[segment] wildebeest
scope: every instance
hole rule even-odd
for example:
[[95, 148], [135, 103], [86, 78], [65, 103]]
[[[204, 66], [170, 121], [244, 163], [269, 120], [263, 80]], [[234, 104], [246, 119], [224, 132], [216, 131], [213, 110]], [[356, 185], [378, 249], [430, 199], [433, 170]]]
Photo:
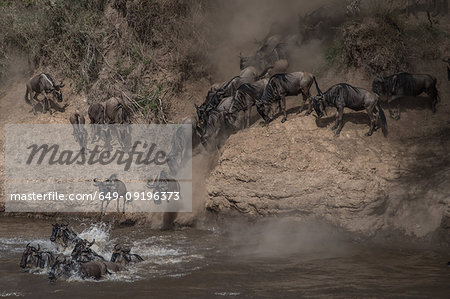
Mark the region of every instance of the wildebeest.
[[211, 89], [208, 93], [207, 97], [202, 105], [200, 106], [195, 105], [199, 122], [198, 126], [203, 127], [208, 120], [209, 115], [211, 111], [215, 109], [225, 97], [229, 97], [233, 95], [240, 86], [245, 83], [251, 83], [255, 81], [258, 75], [257, 70], [253, 66], [249, 66], [242, 70], [240, 74], [234, 77], [224, 85], [219, 88], [211, 95]]
[[[97, 186], [99, 189], [99, 191], [103, 198], [101, 205], [101, 209], [100, 213], [102, 217], [105, 213], [107, 208], [112, 199], [117, 201], [117, 212], [120, 212], [120, 197], [123, 197], [123, 202], [124, 200], [122, 212], [125, 213], [125, 206], [128, 201], [126, 198], [127, 189], [125, 184], [121, 180], [117, 179], [117, 174], [112, 174], [109, 178], [102, 182], [101, 182], [94, 178], [94, 186]], [[107, 205], [104, 207], [105, 200]]]
[[[286, 96], [295, 96], [302, 94], [303, 98], [303, 102], [297, 113], [300, 113], [307, 101], [310, 100], [310, 88], [313, 82], [314, 77], [312, 74], [305, 72], [295, 72], [293, 73], [289, 73], [277, 74], [271, 77], [265, 88], [262, 96], [260, 100], [256, 101], [257, 110], [267, 124], [274, 119], [271, 115], [273, 103], [277, 102], [279, 109], [283, 111], [283, 117], [281, 121], [283, 123], [287, 120], [286, 105]], [[310, 114], [312, 109], [310, 101], [309, 102], [309, 107], [306, 115]]]
[[123, 267], [127, 266], [130, 263], [140, 262], [145, 260], [139, 255], [130, 252], [131, 250], [129, 247], [116, 244], [113, 251], [110, 261], [119, 265]]
[[[169, 198], [169, 200], [179, 200], [181, 197], [180, 191], [181, 189], [179, 182], [171, 176], [163, 169], [157, 177], [152, 181], [147, 181], [147, 187], [152, 190], [153, 194], [158, 194], [159, 198], [154, 200], [155, 204], [159, 205], [163, 202], [162, 199], [162, 194], [165, 193], [165, 198]], [[163, 216], [163, 224], [162, 229], [165, 230], [172, 229], [174, 225], [174, 221], [177, 215], [177, 212], [165, 212]]]
[[39, 243], [37, 248], [33, 246], [30, 246], [30, 243], [28, 243], [22, 255], [21, 260], [19, 264], [21, 268], [45, 268], [49, 267], [53, 264], [54, 260], [53, 253], [48, 251], [41, 251]]
[[73, 135], [75, 139], [75, 141], [79, 144], [82, 149], [86, 149], [87, 145], [88, 135], [87, 131], [84, 126], [85, 124], [85, 119], [83, 115], [77, 110], [76, 112], [71, 114], [69, 120], [73, 127]]
[[106, 123], [106, 117], [105, 110], [104, 106], [100, 103], [94, 103], [89, 106], [88, 111], [88, 115], [89, 117], [92, 130], [92, 142], [97, 141], [102, 137], [102, 131], [104, 136], [106, 134], [102, 129], [102, 125]]
[[116, 136], [118, 141], [122, 148], [126, 151], [131, 147], [132, 138], [131, 133], [132, 127], [128, 125], [130, 122], [130, 115], [128, 107], [122, 99], [113, 97], [107, 100], [105, 104], [105, 111], [107, 122], [110, 124], [114, 124], [116, 125], [110, 126], [112, 134]]
[[55, 242], [58, 245], [63, 247], [64, 249], [73, 244], [76, 244], [80, 239], [77, 235], [72, 229], [68, 227], [68, 224], [62, 224], [54, 223], [56, 224], [52, 224], [52, 233], [50, 239], [51, 242]]
[[[383, 133], [386, 137], [387, 131], [386, 119], [379, 102], [378, 96], [364, 89], [354, 87], [348, 84], [342, 83], [334, 85], [328, 89], [325, 93], [322, 93], [318, 87], [316, 81], [316, 85], [319, 94], [312, 98], [314, 108], [318, 116], [322, 118], [325, 107], [332, 106], [337, 108], [336, 119], [335, 125], [331, 128], [336, 131], [336, 136], [340, 135], [343, 125], [343, 113], [344, 107], [346, 107], [356, 111], [366, 109], [370, 122], [370, 128], [366, 136], [371, 136], [379, 119]], [[378, 113], [375, 111], [378, 107]]]
[[262, 79], [253, 83], [247, 83], [240, 86], [233, 97], [231, 102], [230, 107], [226, 115], [227, 120], [229, 124], [236, 128], [236, 124], [237, 116], [240, 111], [244, 111], [246, 120], [246, 127], [248, 128], [250, 124], [251, 108], [255, 105], [256, 101], [261, 98], [268, 81], [268, 79]]
[[112, 97], [105, 102], [105, 109], [106, 117], [109, 122], [109, 123], [120, 124], [126, 124], [130, 123], [129, 117], [129, 111], [127, 107], [127, 106], [122, 99], [118, 98]]
[[71, 277], [69, 276], [75, 273], [78, 274], [83, 278], [90, 278], [99, 279], [106, 274], [110, 274], [107, 267], [106, 262], [100, 261], [90, 261], [82, 263], [73, 260], [69, 258], [58, 257], [54, 263], [49, 273], [49, 279], [53, 281], [61, 277]]
[[88, 241], [83, 239], [79, 239], [71, 253], [71, 258], [76, 261], [80, 262], [84, 262], [89, 261], [96, 259], [105, 260], [102, 256], [98, 254], [93, 250], [92, 251], [91, 246], [95, 243], [95, 239], [91, 242]]
[[228, 120], [227, 122], [226, 116], [230, 108], [232, 101], [232, 97], [226, 97], [221, 102], [210, 114], [203, 133], [201, 137], [201, 141], [207, 150], [213, 150], [219, 147], [223, 136], [222, 134], [227, 134], [229, 129]]
[[381, 77], [377, 76], [373, 81], [372, 90], [384, 100], [388, 102], [390, 115], [395, 119], [400, 119], [400, 103], [398, 103], [397, 111], [397, 115], [394, 115], [390, 107], [390, 102], [401, 97], [408, 96], [416, 97], [422, 93], [426, 93], [431, 98], [432, 102], [431, 104], [433, 113], [436, 113], [436, 106], [439, 101], [439, 95], [436, 87], [437, 81], [435, 77], [427, 74], [412, 74], [404, 72], [385, 77]]
[[[48, 94], [52, 94], [56, 98], [58, 102], [62, 102], [63, 98], [62, 97], [61, 88], [65, 86], [62, 81], [58, 84], [55, 84], [54, 80], [50, 75], [45, 73], [41, 73], [33, 77], [27, 82], [26, 87], [25, 101], [32, 106], [33, 113], [36, 114], [35, 104], [33, 103], [33, 99], [39, 102], [38, 95], [43, 94], [44, 96], [43, 113], [46, 113], [49, 109], [51, 114], [51, 112], [49, 103]], [[30, 99], [29, 96], [33, 96]], [[31, 94], [34, 92], [34, 95]]]
[[192, 128], [192, 122], [190, 118], [184, 118], [182, 121], [182, 125], [177, 128], [172, 137], [171, 146], [170, 151], [167, 156], [167, 162], [171, 175], [176, 175], [186, 164], [190, 160], [192, 156], [192, 139], [193, 135]]

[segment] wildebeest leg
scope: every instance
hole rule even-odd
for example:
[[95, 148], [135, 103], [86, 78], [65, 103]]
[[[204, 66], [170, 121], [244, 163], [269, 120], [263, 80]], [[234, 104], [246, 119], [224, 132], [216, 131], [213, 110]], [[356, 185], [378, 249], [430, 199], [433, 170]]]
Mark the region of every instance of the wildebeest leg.
[[436, 111], [436, 106], [438, 102], [438, 93], [435, 87], [434, 87], [431, 89], [426, 91], [426, 93], [432, 100], [432, 104], [431, 102], [432, 108], [432, 112], [435, 113]]
[[283, 117], [281, 121], [283, 123], [287, 120], [286, 103], [286, 97], [283, 95], [282, 95], [279, 102], [281, 106], [283, 113]]
[[103, 216], [104, 214], [103, 205], [104, 207], [104, 200], [102, 200], [101, 203], [101, 211], [100, 215]]
[[48, 99], [46, 94], [45, 93], [44, 98], [43, 111], [41, 112], [45, 114], [47, 111], [48, 103]]
[[336, 118], [336, 122], [335, 126], [337, 129], [336, 133], [334, 134], [338, 137], [342, 129], [343, 125], [343, 113], [344, 107], [339, 107], [337, 113]]
[[251, 108], [251, 107], [247, 109], [246, 109], [245, 113], [246, 121], [246, 128], [249, 128], [250, 124]]

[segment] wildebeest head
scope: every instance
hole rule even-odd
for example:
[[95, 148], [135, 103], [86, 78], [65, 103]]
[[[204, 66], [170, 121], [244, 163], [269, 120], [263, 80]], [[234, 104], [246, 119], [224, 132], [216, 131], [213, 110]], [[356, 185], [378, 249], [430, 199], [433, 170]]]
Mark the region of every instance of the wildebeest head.
[[[71, 254], [72, 259], [75, 260], [79, 260], [79, 258], [83, 253], [88, 255], [94, 255], [91, 249], [90, 248], [95, 242], [95, 238], [92, 242], [88, 242], [87, 240], [80, 239], [76, 244]], [[90, 259], [89, 256], [88, 259]]]
[[323, 94], [319, 94], [317, 95], [312, 97], [311, 99], [313, 107], [316, 112], [318, 117], [320, 118], [323, 117], [325, 109], [325, 102]]
[[34, 261], [39, 253], [40, 249], [40, 245], [38, 243], [38, 248], [33, 247], [35, 246], [30, 246], [30, 243], [28, 243], [22, 255], [22, 257], [19, 265], [20, 265], [21, 268], [26, 268], [27, 265], [32, 264], [34, 263], [32, 262], [38, 262], [36, 261], [38, 260]]
[[52, 224], [52, 233], [50, 239], [50, 241], [55, 242], [57, 238], [62, 236], [63, 232], [63, 228], [67, 227], [69, 225], [67, 224], [62, 224], [54, 223], [56, 224]]
[[58, 102], [62, 102], [63, 100], [61, 89], [64, 85], [62, 81], [61, 80], [59, 85], [54, 85], [54, 89], [52, 91], [52, 95], [56, 98]]
[[372, 85], [372, 91], [378, 95], [380, 96], [386, 93], [386, 82], [384, 78], [378, 75], [374, 78]]
[[133, 258], [135, 258], [134, 261], [139, 262], [144, 260], [142, 257], [137, 254], [130, 253], [131, 249], [130, 247], [126, 246], [122, 246], [118, 244], [114, 245], [114, 250], [112, 255], [110, 261], [115, 263], [125, 265], [131, 262], [133, 262]]

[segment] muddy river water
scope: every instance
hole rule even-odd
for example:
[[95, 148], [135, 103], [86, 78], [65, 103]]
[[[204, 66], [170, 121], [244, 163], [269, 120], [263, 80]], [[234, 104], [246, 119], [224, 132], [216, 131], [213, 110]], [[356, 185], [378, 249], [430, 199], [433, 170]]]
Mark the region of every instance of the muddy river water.
[[[55, 249], [49, 240], [52, 222], [25, 218], [10, 218], [2, 217], [0, 223], [0, 297], [64, 298], [69, 297], [124, 298], [128, 295], [137, 298], [145, 297], [170, 298], [190, 297], [213, 298], [231, 297], [235, 298], [316, 297], [439, 297], [448, 298], [450, 293], [450, 270], [447, 266], [450, 255], [445, 249], [430, 245], [412, 246], [401, 245], [395, 246], [377, 245], [324, 235], [318, 237], [316, 232], [306, 233], [299, 230], [281, 237], [275, 230], [273, 236], [261, 237], [267, 229], [236, 230], [232, 233], [215, 228], [194, 229], [190, 228], [174, 231], [159, 231], [143, 227], [111, 228], [106, 225], [78, 223], [73, 227], [81, 236], [91, 240], [95, 237], [98, 252], [109, 258], [114, 244], [119, 243], [131, 244], [133, 252], [140, 254], [146, 261], [129, 267], [127, 271], [110, 275], [99, 281], [81, 279], [77, 277], [49, 282], [46, 271], [26, 273], [19, 266], [20, 257], [27, 243], [38, 244], [45, 248]], [[290, 231], [290, 226], [282, 231]]]

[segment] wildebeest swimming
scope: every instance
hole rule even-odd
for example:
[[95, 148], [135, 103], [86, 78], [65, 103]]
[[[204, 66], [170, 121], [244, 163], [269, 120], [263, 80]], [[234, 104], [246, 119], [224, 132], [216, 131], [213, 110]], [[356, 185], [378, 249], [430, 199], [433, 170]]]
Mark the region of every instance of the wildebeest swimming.
[[[277, 102], [279, 108], [283, 113], [282, 124], [286, 121], [287, 117], [286, 108], [286, 96], [295, 96], [302, 94], [303, 98], [303, 102], [297, 113], [302, 111], [305, 104], [310, 98], [310, 88], [313, 83], [314, 76], [312, 74], [305, 72], [296, 72], [290, 73], [277, 74], [271, 77], [265, 88], [261, 99], [256, 102], [257, 110], [266, 123], [273, 121], [272, 108], [273, 103]], [[307, 115], [312, 111], [311, 103], [309, 103], [309, 107], [307, 113]]]
[[77, 111], [71, 114], [69, 120], [73, 127], [73, 135], [75, 139], [76, 142], [80, 145], [81, 149], [86, 149], [87, 145], [88, 135], [87, 131], [84, 126], [85, 124], [85, 119], [83, 115], [77, 110]]
[[30, 269], [39, 268], [47, 268], [51, 266], [54, 262], [54, 256], [52, 252], [48, 251], [41, 251], [39, 243], [37, 247], [32, 246], [28, 243], [22, 255], [20, 263], [20, 267], [25, 269], [26, 268]]
[[[122, 212], [125, 213], [125, 206], [128, 201], [126, 198], [127, 189], [125, 184], [117, 178], [117, 175], [113, 174], [109, 178], [101, 182], [94, 178], [94, 186], [98, 187], [100, 193], [104, 196], [104, 200], [102, 200], [100, 213], [102, 217], [105, 213], [108, 206], [111, 201], [116, 198], [117, 206], [116, 212], [120, 212], [120, 197], [124, 198], [123, 199], [123, 207]], [[106, 201], [106, 207], [103, 206]]]
[[[314, 108], [319, 117], [323, 117], [323, 112], [326, 106], [333, 106], [337, 108], [336, 120], [335, 124], [332, 128], [332, 130], [336, 130], [336, 136], [340, 135], [343, 125], [343, 113], [344, 107], [346, 107], [356, 111], [366, 109], [370, 122], [370, 128], [366, 135], [368, 136], [372, 135], [379, 118], [384, 135], [386, 136], [387, 130], [386, 118], [379, 102], [378, 96], [364, 89], [354, 87], [348, 84], [342, 83], [334, 85], [328, 89], [325, 93], [321, 92], [316, 81], [316, 85], [319, 94], [312, 98]], [[378, 107], [378, 113], [375, 111]]]
[[114, 245], [114, 250], [111, 257], [110, 261], [124, 267], [131, 263], [140, 262], [145, 260], [139, 255], [134, 253], [131, 253], [131, 248], [127, 246], [123, 246], [119, 244]]
[[75, 273], [79, 275], [83, 278], [90, 278], [99, 279], [106, 274], [110, 274], [107, 267], [106, 262], [102, 261], [98, 261], [78, 262], [70, 258], [64, 257], [58, 257], [52, 267], [49, 273], [49, 279], [53, 281], [61, 277], [69, 277]]
[[77, 243], [80, 239], [76, 233], [69, 227], [68, 228], [68, 224], [62, 224], [54, 223], [56, 224], [52, 224], [52, 233], [50, 239], [51, 242], [55, 242], [58, 246], [60, 246], [65, 249], [67, 247]]
[[49, 93], [54, 96], [58, 102], [62, 102], [63, 98], [62, 97], [61, 88], [65, 86], [62, 81], [58, 84], [55, 84], [54, 80], [50, 75], [45, 73], [41, 73], [33, 77], [27, 82], [26, 87], [25, 101], [32, 106], [33, 113], [36, 115], [36, 106], [33, 100], [39, 101], [38, 97], [39, 93], [44, 95], [44, 100], [42, 113], [46, 113], [48, 109], [52, 114], [50, 107], [48, 96]]
[[233, 97], [230, 107], [226, 115], [228, 122], [236, 129], [236, 122], [239, 111], [244, 111], [245, 115], [246, 127], [248, 128], [250, 124], [251, 108], [255, 105], [256, 101], [261, 98], [268, 81], [268, 79], [262, 79], [253, 83], [247, 83], [240, 86]]
[[390, 115], [395, 119], [400, 119], [400, 103], [398, 103], [397, 112], [395, 116], [390, 107], [390, 102], [401, 97], [407, 96], [411, 96], [415, 97], [425, 92], [431, 99], [432, 103], [431, 102], [433, 114], [436, 112], [436, 106], [439, 101], [439, 95], [436, 87], [437, 81], [435, 77], [427, 74], [412, 74], [404, 72], [385, 77], [377, 77], [373, 80], [372, 87], [373, 91], [377, 94], [384, 100], [388, 102]]

